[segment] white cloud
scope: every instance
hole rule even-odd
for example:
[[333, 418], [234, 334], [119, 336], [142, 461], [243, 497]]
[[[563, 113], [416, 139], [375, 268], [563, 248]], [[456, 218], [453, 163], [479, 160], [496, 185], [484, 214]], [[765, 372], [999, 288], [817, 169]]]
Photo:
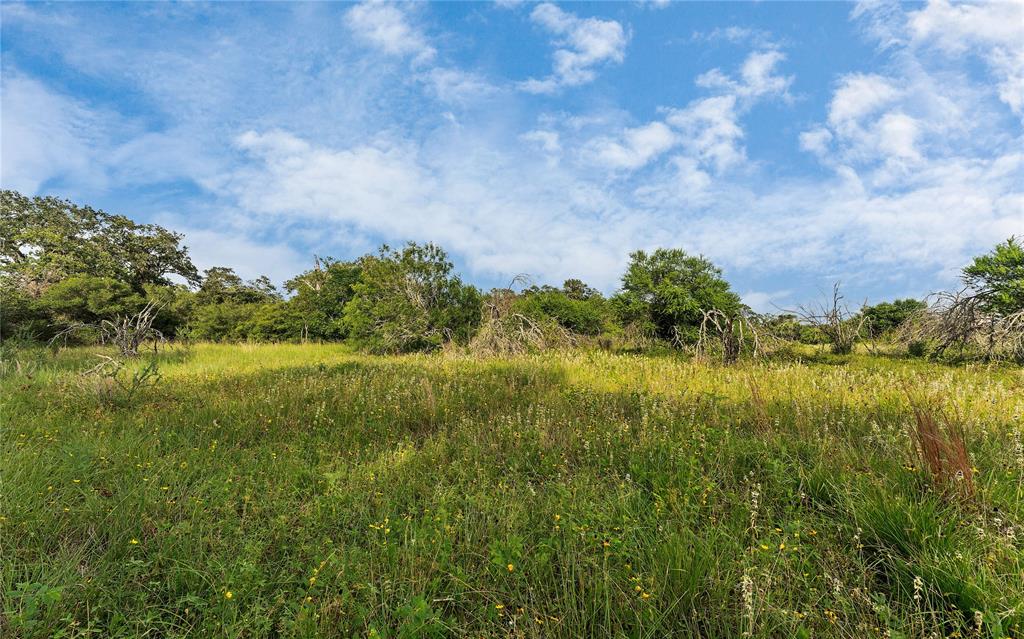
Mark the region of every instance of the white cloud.
[[449, 68], [435, 67], [420, 76], [430, 89], [434, 96], [442, 102], [463, 105], [488, 99], [500, 93], [500, 89], [480, 74], [469, 72], [456, 68]]
[[827, 128], [821, 127], [817, 127], [809, 131], [802, 132], [799, 136], [799, 141], [801, 149], [811, 152], [822, 157], [828, 151], [828, 147], [833, 138], [832, 134]]
[[794, 78], [775, 74], [775, 68], [785, 58], [780, 52], [772, 51], [752, 51], [741, 65], [738, 77], [734, 78], [715, 68], [697, 77], [696, 84], [720, 94], [694, 100], [683, 108], [665, 109], [664, 122], [655, 121], [644, 126], [625, 129], [616, 139], [605, 137], [599, 138], [586, 147], [585, 154], [601, 164], [618, 169], [638, 169], [674, 147], [681, 146], [689, 157], [720, 172], [740, 165], [747, 158], [742, 143], [744, 132], [739, 122], [740, 115], [748, 110], [760, 99], [784, 96]]
[[828, 119], [831, 125], [837, 128], [844, 128], [856, 125], [860, 119], [873, 113], [897, 99], [900, 95], [900, 91], [888, 78], [875, 74], [862, 74], [857, 73], [844, 76], [840, 79], [840, 84], [833, 96], [830, 106]]
[[390, 4], [375, 0], [369, 0], [356, 5], [345, 13], [345, 23], [355, 36], [387, 54], [400, 57], [413, 56], [416, 63], [428, 62], [436, 56], [436, 51], [422, 31], [410, 23], [407, 15], [398, 5]]
[[681, 131], [681, 139], [691, 154], [697, 157], [703, 163], [714, 166], [718, 171], [723, 171], [741, 162], [746, 155], [740, 144], [744, 132], [738, 122], [736, 95], [722, 95], [694, 101], [683, 109], [670, 111], [665, 121]]
[[751, 307], [755, 312], [764, 313], [778, 313], [780, 308], [784, 308], [784, 301], [788, 300], [793, 291], [785, 289], [776, 291], [748, 291], [741, 294], [741, 299], [743, 303]]
[[910, 40], [915, 46], [933, 44], [948, 54], [959, 55], [972, 50], [986, 62], [994, 76], [999, 80], [998, 87], [999, 97], [1018, 115], [1024, 115], [1024, 3], [1017, 1], [1002, 1], [978, 3], [951, 4], [946, 0], [933, 0], [920, 10], [911, 12], [908, 17]]
[[708, 32], [694, 32], [691, 37], [692, 41], [707, 42], [725, 41], [734, 44], [749, 43], [758, 48], [767, 49], [777, 48], [779, 44], [770, 31], [733, 25], [728, 27], [718, 27]]
[[920, 155], [916, 147], [916, 143], [920, 132], [920, 126], [917, 120], [901, 112], [891, 112], [886, 114], [878, 121], [877, 130], [879, 141], [878, 146], [881, 151], [891, 156], [906, 159], [919, 159]]
[[536, 6], [531, 13], [531, 20], [556, 36], [553, 71], [552, 75], [543, 79], [530, 79], [520, 84], [520, 88], [531, 93], [549, 93], [565, 86], [577, 86], [591, 82], [596, 76], [595, 66], [613, 62], [621, 63], [624, 59], [628, 37], [621, 24], [615, 21], [592, 18], [580, 18], [550, 3], [543, 3]]
[[560, 136], [557, 131], [545, 130], [538, 129], [530, 131], [521, 135], [520, 138], [527, 142], [535, 143], [548, 154], [557, 154], [561, 152]]
[[652, 122], [644, 126], [628, 129], [623, 132], [621, 142], [608, 138], [597, 139], [592, 143], [589, 153], [596, 162], [613, 168], [636, 169], [647, 164], [651, 160], [677, 144], [677, 136], [668, 126], [661, 122]]
[[235, 230], [229, 229], [196, 228], [178, 224], [173, 227], [185, 235], [185, 243], [194, 262], [201, 271], [216, 266], [228, 266], [244, 279], [254, 279], [264, 274], [274, 282], [280, 283], [309, 268], [313, 256], [303, 256], [287, 246], [276, 242], [269, 243], [256, 241]]
[[102, 162], [106, 134], [105, 120], [76, 99], [55, 92], [42, 83], [10, 69], [5, 69], [2, 80], [3, 99], [0, 114], [0, 181], [4, 187], [35, 194], [46, 181], [61, 178], [97, 186], [107, 181]]

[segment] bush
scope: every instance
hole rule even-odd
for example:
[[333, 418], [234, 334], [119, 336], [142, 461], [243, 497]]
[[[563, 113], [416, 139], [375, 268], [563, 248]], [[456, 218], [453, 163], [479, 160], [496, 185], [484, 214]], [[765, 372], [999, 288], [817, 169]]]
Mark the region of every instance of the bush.
[[383, 245], [377, 256], [367, 256], [362, 259], [359, 279], [353, 286], [354, 297], [345, 305], [344, 320], [350, 335], [356, 343], [375, 353], [397, 353], [434, 350], [447, 341], [467, 342], [479, 324], [481, 297], [476, 288], [465, 284], [456, 276], [452, 275], [453, 266], [442, 249], [434, 244], [408, 243], [400, 252]]
[[678, 249], [658, 249], [651, 254], [641, 251], [632, 252], [630, 264], [622, 279], [622, 288], [612, 301], [621, 322], [625, 325], [640, 323], [651, 326], [658, 338], [675, 342], [692, 343], [697, 341], [705, 311], [717, 310], [729, 316], [735, 315], [741, 307], [740, 297], [731, 291], [719, 268], [702, 256], [691, 256]]
[[908, 345], [908, 355], [915, 357], [923, 357], [927, 355], [928, 351], [928, 343], [922, 340], [916, 340], [910, 342]]
[[242, 327], [251, 319], [260, 308], [259, 304], [245, 304], [233, 302], [224, 302], [215, 304], [209, 304], [197, 307], [188, 328], [189, 336], [194, 339], [216, 341], [234, 341], [244, 339], [245, 333]]
[[248, 340], [273, 342], [288, 341], [298, 341], [304, 338], [307, 333], [302, 312], [290, 302], [278, 302], [259, 305], [249, 318], [241, 323], [237, 330], [238, 334]]
[[550, 287], [538, 288], [534, 287], [525, 291], [517, 297], [513, 305], [514, 311], [537, 320], [553, 320], [565, 329], [581, 335], [597, 335], [604, 331], [608, 320], [607, 301], [595, 291], [586, 297], [573, 297], [567, 290]]
[[139, 311], [145, 304], [145, 299], [127, 284], [111, 278], [81, 275], [70, 277], [51, 286], [44, 292], [39, 301], [40, 305], [63, 323], [93, 323], [119, 315], [131, 315]]

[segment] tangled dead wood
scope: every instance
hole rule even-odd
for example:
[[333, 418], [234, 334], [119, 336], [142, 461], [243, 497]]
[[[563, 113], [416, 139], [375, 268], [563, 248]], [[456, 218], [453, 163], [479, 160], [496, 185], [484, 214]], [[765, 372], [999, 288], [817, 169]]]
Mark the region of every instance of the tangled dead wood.
[[727, 314], [717, 309], [701, 311], [703, 316], [694, 350], [698, 356], [708, 356], [720, 351], [723, 362], [730, 363], [737, 361], [746, 348], [752, 356], [757, 357], [763, 353], [761, 333], [746, 313]]
[[517, 285], [525, 285], [530, 282], [526, 276], [519, 275], [505, 288], [493, 290], [483, 304], [481, 325], [476, 334], [470, 342], [469, 349], [474, 354], [488, 356], [515, 355], [552, 349], [570, 347], [578, 343], [577, 336], [555, 322], [537, 320], [515, 310], [514, 305], [517, 295], [513, 288]]
[[97, 323], [75, 323], [56, 334], [50, 341], [51, 347], [61, 341], [65, 343], [74, 334], [91, 330], [98, 331], [100, 344], [114, 344], [124, 357], [137, 357], [142, 346], [147, 342], [151, 342], [155, 354], [159, 345], [165, 342], [163, 334], [153, 326], [161, 305], [149, 301], [141, 310], [132, 315], [119, 315], [112, 319], [104, 319]]
[[833, 284], [832, 300], [808, 306], [801, 306], [792, 311], [787, 311], [797, 316], [802, 322], [819, 330], [827, 338], [833, 353], [838, 354], [848, 354], [852, 352], [857, 339], [866, 321], [867, 317], [862, 308], [861, 312], [854, 312], [843, 302], [844, 298], [840, 291], [840, 282]]
[[1024, 310], [1009, 314], [999, 314], [987, 310], [984, 297], [966, 288], [955, 292], [942, 292], [931, 295], [932, 303], [900, 328], [899, 340], [907, 344], [930, 344], [933, 356], [940, 356], [955, 350], [959, 356], [977, 353], [990, 360], [1009, 359], [1024, 360]]

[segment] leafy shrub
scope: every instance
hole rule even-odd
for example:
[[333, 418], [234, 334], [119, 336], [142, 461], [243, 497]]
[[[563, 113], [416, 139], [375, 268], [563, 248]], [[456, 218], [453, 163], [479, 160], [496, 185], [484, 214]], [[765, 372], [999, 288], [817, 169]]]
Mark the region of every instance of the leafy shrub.
[[741, 305], [739, 296], [732, 292], [728, 283], [723, 279], [721, 270], [703, 256], [691, 256], [678, 249], [657, 249], [651, 254], [641, 251], [632, 252], [629, 266], [622, 279], [622, 288], [612, 301], [620, 320], [626, 325], [637, 322], [650, 325], [657, 338], [693, 344], [698, 338], [705, 311], [717, 310], [729, 315], [735, 314]]
[[[609, 318], [606, 300], [597, 292], [583, 285], [585, 290], [590, 292], [584, 297], [577, 297], [572, 292], [573, 288], [531, 287], [518, 296], [513, 305], [515, 311], [538, 320], [551, 319], [566, 329], [581, 335], [597, 335], [603, 331]], [[573, 279], [565, 283], [571, 286]]]
[[480, 320], [480, 295], [475, 287], [463, 284], [460, 278], [452, 274], [453, 266], [442, 249], [431, 243], [423, 245], [409, 243], [401, 250], [393, 250], [384, 245], [376, 256], [367, 256], [362, 259], [360, 278], [353, 286], [354, 296], [345, 306], [344, 319], [350, 335], [359, 344], [375, 353], [397, 353], [437, 349], [446, 341], [467, 342]]
[[242, 328], [255, 314], [259, 310], [260, 306], [256, 304], [245, 304], [233, 302], [224, 302], [220, 303], [209, 304], [196, 307], [189, 326], [189, 333], [191, 338], [199, 340], [220, 341], [231, 341], [245, 339], [245, 334]]

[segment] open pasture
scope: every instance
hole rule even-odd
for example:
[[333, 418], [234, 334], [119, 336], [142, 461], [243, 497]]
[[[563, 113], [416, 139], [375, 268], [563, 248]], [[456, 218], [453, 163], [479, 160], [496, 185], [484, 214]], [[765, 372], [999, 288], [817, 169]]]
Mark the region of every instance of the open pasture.
[[[160, 380], [126, 401], [84, 382], [79, 372], [93, 365], [97, 350], [23, 351], [5, 358], [3, 373], [3, 493], [0, 502], [4, 635], [30, 637], [73, 636], [666, 637], [845, 637], [1018, 636], [1024, 624], [1024, 426], [1024, 376], [1019, 368], [946, 365], [860, 354], [844, 358], [822, 355], [724, 367], [668, 356], [580, 351], [498, 360], [445, 356], [372, 357], [338, 345], [200, 345], [159, 354]], [[972, 490], [933, 478], [916, 448], [910, 399], [964, 429]]]

